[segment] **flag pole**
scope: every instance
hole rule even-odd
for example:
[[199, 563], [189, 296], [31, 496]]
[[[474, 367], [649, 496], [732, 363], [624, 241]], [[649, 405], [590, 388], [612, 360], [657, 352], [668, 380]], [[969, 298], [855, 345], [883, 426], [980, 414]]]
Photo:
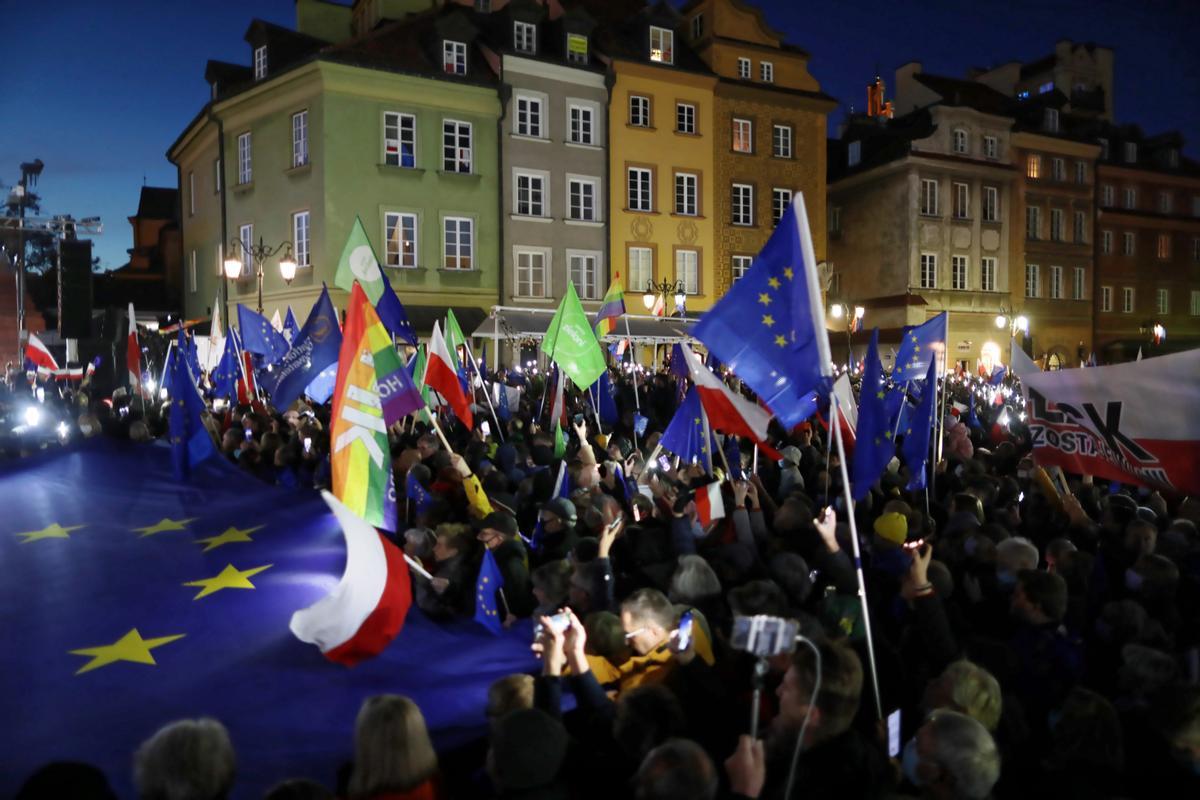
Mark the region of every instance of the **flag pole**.
[[831, 405], [831, 425], [839, 453], [840, 467], [843, 483], [843, 494], [846, 506], [858, 585], [858, 592], [865, 630], [869, 665], [874, 697], [877, 719], [883, 719], [875, 654], [860, 547], [850, 481], [847, 469], [843, 440], [838, 419], [839, 412], [837, 394], [833, 393]]
[[469, 344], [464, 342], [467, 357], [473, 366], [475, 370], [476, 375], [480, 380], [483, 390], [492, 418], [496, 425], [497, 432], [501, 442], [505, 441], [499, 420], [491, 400], [490, 392], [487, 389], [487, 383], [484, 379]]
[[[636, 414], [640, 416], [640, 404], [637, 375], [637, 365], [636, 350], [631, 351], [631, 372], [632, 376], [635, 401], [635, 408]], [[627, 337], [626, 335], [627, 346], [632, 349], [634, 346], [632, 342], [629, 324], [627, 315], [623, 315]], [[632, 430], [633, 436], [634, 450], [639, 449], [636, 420]]]
[[454, 451], [444, 434], [437, 421], [437, 416], [435, 412], [430, 411], [429, 416], [430, 419], [435, 432], [446, 449], [448, 453], [453, 453]]

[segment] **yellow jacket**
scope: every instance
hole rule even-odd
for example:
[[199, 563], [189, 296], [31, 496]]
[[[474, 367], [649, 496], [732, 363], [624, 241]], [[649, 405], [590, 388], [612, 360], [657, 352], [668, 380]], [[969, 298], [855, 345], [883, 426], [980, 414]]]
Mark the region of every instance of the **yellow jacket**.
[[[621, 665], [615, 666], [604, 657], [587, 655], [590, 668], [599, 683], [605, 685], [616, 683], [620, 693], [641, 685], [661, 682], [668, 676], [674, 665], [674, 655], [671, 651], [668, 640], [646, 655], [632, 657]], [[693, 625], [694, 648], [697, 656], [710, 666], [714, 663], [711, 641], [704, 624]]]

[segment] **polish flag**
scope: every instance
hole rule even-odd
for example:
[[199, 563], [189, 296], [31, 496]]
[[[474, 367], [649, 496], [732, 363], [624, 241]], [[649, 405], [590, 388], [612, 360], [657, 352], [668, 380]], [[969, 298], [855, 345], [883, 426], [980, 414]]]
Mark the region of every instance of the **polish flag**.
[[242, 376], [237, 382], [238, 400], [239, 404], [246, 405], [251, 404], [258, 397], [258, 393], [254, 376], [253, 355], [247, 351], [241, 351], [242, 366]]
[[473, 428], [473, 417], [469, 403], [453, 365], [454, 363], [439, 326], [435, 321], [428, 349], [423, 383], [439, 393], [450, 406], [458, 418], [469, 428]]
[[46, 370], [52, 373], [57, 372], [59, 368], [56, 361], [44, 343], [31, 331], [28, 335], [25, 353], [26, 360], [38, 368]]
[[402, 551], [328, 492], [323, 490], [322, 497], [333, 512], [342, 530], [347, 550], [345, 570], [338, 585], [326, 596], [312, 605], [293, 614], [288, 627], [300, 641], [316, 645], [329, 660], [348, 666], [353, 666], [382, 652], [401, 630], [412, 602], [410, 575]]
[[834, 383], [833, 392], [838, 403], [838, 420], [843, 436], [843, 441], [847, 458], [853, 455], [856, 440], [857, 410], [848, 374], [844, 373]]
[[714, 482], [694, 490], [694, 499], [701, 527], [706, 527], [715, 520], [726, 517], [720, 482]]
[[652, 316], [661, 317], [665, 316], [665, 299], [663, 295], [657, 295], [651, 311]]
[[126, 355], [130, 392], [131, 396], [142, 396], [140, 360], [140, 348], [138, 340], [134, 306], [130, 301], [128, 312], [129, 329], [127, 341], [127, 351]]
[[766, 442], [767, 430], [771, 415], [759, 405], [736, 394], [701, 362], [699, 358], [686, 343], [681, 343], [681, 348], [689, 370], [689, 374], [698, 391], [711, 428], [727, 434], [747, 437], [755, 441], [766, 455], [776, 461], [780, 458], [775, 450]]

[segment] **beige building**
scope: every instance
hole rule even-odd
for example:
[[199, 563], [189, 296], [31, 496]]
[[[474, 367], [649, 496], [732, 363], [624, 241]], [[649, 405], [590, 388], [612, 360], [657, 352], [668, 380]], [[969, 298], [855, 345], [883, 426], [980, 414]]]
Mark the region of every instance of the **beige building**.
[[1008, 100], [990, 88], [977, 83], [924, 74], [919, 63], [910, 63], [896, 73], [895, 118], [854, 117], [829, 149], [829, 301], [865, 307], [864, 328], [880, 327], [885, 366], [903, 326], [919, 324], [948, 310], [950, 359], [973, 369], [988, 344], [998, 348], [1004, 339], [994, 323], [998, 314], [1011, 314], [1012, 265], [1011, 246], [1013, 167], [1011, 134], [1012, 120], [1004, 114]]

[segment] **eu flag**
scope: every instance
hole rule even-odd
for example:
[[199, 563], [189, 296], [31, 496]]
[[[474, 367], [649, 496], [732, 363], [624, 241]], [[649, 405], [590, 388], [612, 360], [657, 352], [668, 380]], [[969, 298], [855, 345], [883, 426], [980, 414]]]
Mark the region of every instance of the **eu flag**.
[[1007, 369], [1005, 365], [1000, 364], [995, 367], [988, 383], [993, 386], [998, 386], [1002, 384], [1007, 372]]
[[[601, 421], [609, 425], [616, 425], [619, 420], [619, 416], [609, 371], [606, 369], [600, 376], [595, 386], [596, 398], [598, 407], [596, 410]], [[589, 390], [589, 398], [591, 398], [591, 390]]]
[[410, 471], [407, 475], [405, 485], [407, 498], [412, 501], [418, 514], [425, 514], [429, 509], [432, 504], [433, 500], [432, 496], [420, 482], [416, 477], [414, 473]]
[[947, 339], [948, 312], [942, 312], [921, 325], [910, 328], [902, 334], [902, 340], [893, 375], [894, 381], [917, 381], [924, 380], [930, 363], [938, 361], [932, 355], [940, 352], [944, 353]]
[[386, 271], [381, 269], [380, 273], [382, 280], [382, 292], [376, 305], [376, 311], [388, 332], [408, 345], [416, 347], [418, 343], [405, 309], [393, 289], [387, 277]]
[[756, 392], [789, 430], [812, 414], [814, 405], [808, 395], [814, 390], [829, 392], [830, 357], [816, 267], [802, 196], [798, 193], [749, 270], [696, 325], [693, 332], [713, 354]]
[[895, 451], [893, 432], [886, 408], [882, 368], [878, 353], [879, 332], [877, 327], [873, 332], [864, 365], [864, 371], [860, 392], [858, 420], [852, 475], [853, 499], [860, 500], [868, 494], [872, 486], [884, 472]]
[[214, 397], [228, 399], [237, 397], [237, 383], [240, 378], [241, 363], [239, 359], [234, 332], [232, 328], [225, 338], [224, 351], [217, 365], [210, 375]]
[[[176, 353], [177, 357], [173, 358], [164, 381], [170, 399], [169, 434], [172, 451], [172, 465], [175, 479], [181, 481], [189, 477], [192, 469], [205, 460], [217, 455], [215, 444], [201, 420], [201, 414], [205, 409], [205, 404], [198, 392], [186, 357]], [[181, 345], [185, 352], [187, 345]], [[183, 339], [182, 328], [179, 335]]]
[[476, 607], [474, 619], [494, 634], [499, 636], [503, 631], [503, 618], [497, 605], [497, 599], [504, 586], [503, 576], [490, 549], [485, 549], [476, 584]]
[[937, 365], [935, 360], [930, 362], [926, 378], [926, 388], [914, 413], [909, 415], [908, 424], [901, 429], [905, 436], [901, 451], [901, 455], [910, 473], [910, 479], [906, 488], [910, 490], [925, 488], [926, 482], [926, 468], [937, 393], [936, 386]]
[[304, 393], [307, 386], [328, 366], [337, 362], [342, 343], [342, 336], [336, 311], [329, 297], [327, 288], [323, 288], [322, 292], [290, 349], [273, 367], [271, 371], [261, 375], [260, 384], [270, 392], [273, 405], [279, 409], [285, 409]]
[[299, 325], [297, 320], [290, 305], [288, 306], [283, 326], [283, 332], [285, 336], [290, 343], [294, 343], [299, 332]]
[[677, 456], [685, 463], [699, 462], [711, 473], [712, 469], [711, 437], [706, 437], [703, 412], [698, 389], [693, 386], [689, 391], [662, 435], [659, 443], [661, 447]]
[[262, 355], [265, 364], [274, 364], [287, 353], [289, 346], [282, 334], [275, 330], [268, 319], [238, 303], [239, 326], [243, 350]]

